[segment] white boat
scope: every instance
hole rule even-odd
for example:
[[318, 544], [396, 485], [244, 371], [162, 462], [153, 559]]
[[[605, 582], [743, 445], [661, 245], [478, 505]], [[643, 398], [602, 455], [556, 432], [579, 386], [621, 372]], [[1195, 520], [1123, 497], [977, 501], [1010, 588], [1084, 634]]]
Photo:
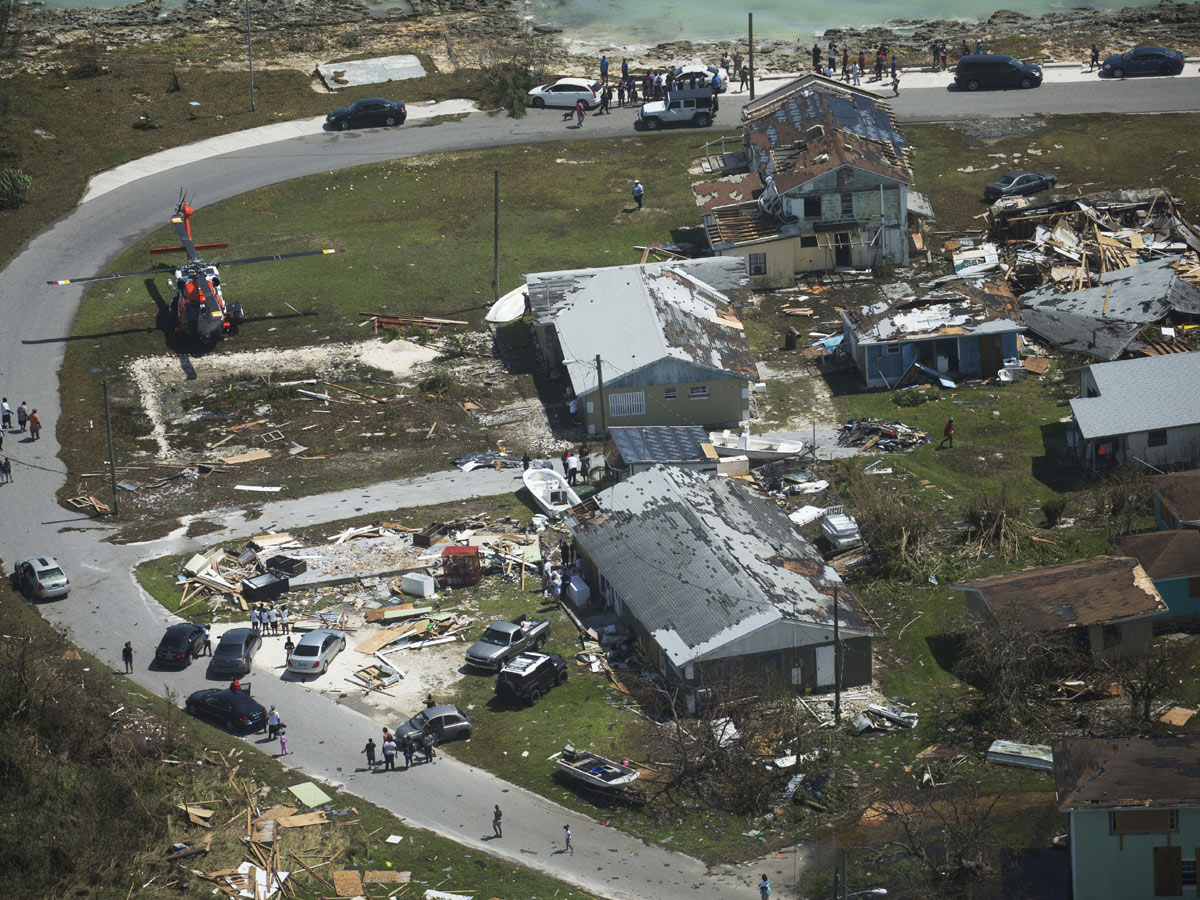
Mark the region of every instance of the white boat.
[[565, 476], [550, 468], [530, 468], [523, 473], [523, 482], [541, 508], [552, 517], [558, 517], [566, 510], [581, 503], [580, 497], [567, 482]]
[[718, 456], [747, 456], [750, 460], [765, 461], [784, 459], [801, 454], [805, 449], [804, 443], [799, 441], [779, 440], [751, 436], [748, 426], [740, 435], [734, 435], [729, 431], [709, 433], [709, 438]]
[[845, 514], [843, 506], [831, 506], [825, 510], [824, 519], [821, 526], [821, 530], [833, 549], [838, 551], [856, 547], [862, 544], [862, 537], [858, 524], [854, 518]]
[[521, 317], [524, 313], [526, 308], [526, 295], [528, 288], [526, 284], [522, 284], [498, 299], [492, 306], [484, 319], [490, 323], [501, 324], [506, 323]]
[[616, 791], [630, 786], [639, 776], [639, 772], [633, 768], [600, 756], [589, 751], [577, 751], [572, 745], [567, 745], [556, 762], [558, 769], [564, 776], [581, 782], [593, 788], [608, 791]]

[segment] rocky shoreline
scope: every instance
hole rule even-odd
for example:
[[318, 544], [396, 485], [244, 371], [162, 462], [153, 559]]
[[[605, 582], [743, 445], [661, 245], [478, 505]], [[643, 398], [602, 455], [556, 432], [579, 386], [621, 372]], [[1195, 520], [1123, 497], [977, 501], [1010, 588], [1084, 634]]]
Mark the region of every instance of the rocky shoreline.
[[[271, 33], [331, 31], [356, 33], [355, 56], [376, 48], [397, 52], [397, 42], [411, 41], [414, 49], [430, 52], [440, 67], [470, 67], [478, 58], [470, 50], [537, 50], [539, 62], [549, 69], [589, 72], [600, 52], [626, 56], [638, 67], [664, 64], [691, 57], [717, 58], [722, 50], [745, 49], [745, 40], [724, 43], [677, 41], [650, 46], [583, 44], [521, 19], [510, 0], [409, 0], [413, 12], [394, 10], [377, 16], [360, 0], [253, 0], [254, 20], [269, 23]], [[881, 41], [902, 49], [902, 62], [923, 66], [932, 40], [946, 41], [954, 59], [962, 42], [973, 46], [975, 39], [1015, 49], [1021, 56], [1064, 60], [1085, 59], [1092, 40], [1099, 44], [1103, 55], [1141, 43], [1163, 43], [1195, 56], [1200, 47], [1200, 2], [1183, 3], [1164, 0], [1154, 5], [1103, 12], [1084, 7], [1032, 17], [1002, 9], [984, 21], [900, 20], [869, 29], [829, 29], [822, 38], [853, 48], [877, 46]], [[110, 46], [159, 41], [182, 35], [233, 33], [245, 31], [244, 0], [193, 0], [164, 14], [160, 0], [143, 1], [111, 9], [63, 9], [24, 7], [15, 21], [27, 53], [69, 45], [80, 40], [97, 40]], [[806, 69], [812, 58], [808, 41], [758, 41], [755, 58], [762, 70], [793, 71]]]

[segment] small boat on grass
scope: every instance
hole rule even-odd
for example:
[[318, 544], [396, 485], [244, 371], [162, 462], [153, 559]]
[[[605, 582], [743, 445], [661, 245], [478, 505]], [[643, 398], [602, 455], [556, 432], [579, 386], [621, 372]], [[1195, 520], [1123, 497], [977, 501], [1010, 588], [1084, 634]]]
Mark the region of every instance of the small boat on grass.
[[635, 768], [603, 757], [589, 751], [578, 751], [571, 745], [566, 745], [556, 763], [560, 775], [589, 789], [614, 794], [625, 793], [639, 776], [639, 772]]
[[740, 435], [733, 435], [729, 430], [708, 433], [710, 440], [718, 456], [747, 456], [750, 460], [767, 461], [785, 459], [805, 452], [805, 443], [798, 441], [780, 440], [751, 436], [748, 426]]
[[526, 295], [528, 288], [527, 284], [522, 284], [516, 288], [498, 299], [492, 306], [485, 316], [485, 321], [496, 324], [502, 324], [515, 320], [524, 314], [526, 307]]
[[558, 517], [568, 509], [581, 503], [581, 498], [567, 482], [565, 476], [550, 468], [530, 468], [523, 473], [523, 482], [539, 506], [552, 517]]

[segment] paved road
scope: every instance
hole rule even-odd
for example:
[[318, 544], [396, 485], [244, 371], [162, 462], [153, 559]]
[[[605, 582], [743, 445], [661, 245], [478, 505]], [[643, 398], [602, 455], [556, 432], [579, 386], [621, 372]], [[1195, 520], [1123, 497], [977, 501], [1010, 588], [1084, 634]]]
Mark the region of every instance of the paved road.
[[[47, 549], [61, 557], [71, 570], [73, 591], [69, 600], [43, 606], [44, 615], [90, 652], [117, 665], [121, 643], [131, 638], [138, 650], [137, 680], [155, 691], [185, 694], [203, 683], [202, 671], [170, 674], [148, 671], [144, 665], [168, 616], [135, 585], [129, 570], [140, 560], [200, 545], [179, 535], [153, 544], [115, 547], [104, 542], [108, 528], [49, 501], [65, 480], [53, 431], [63, 403], [80, 403], [68, 386], [60, 396], [57, 375], [82, 287], [49, 288], [46, 279], [101, 271], [126, 246], [163, 222], [182, 185], [204, 206], [268, 184], [363, 163], [448, 150], [630, 133], [632, 112], [589, 118], [582, 129], [567, 129], [556, 112], [547, 111], [516, 120], [479, 113], [434, 127], [329, 134], [293, 129], [280, 140], [244, 146], [214, 156], [202, 145], [185, 154], [176, 169], [151, 161], [130, 168], [85, 203], [32, 239], [0, 276], [0, 386], [14, 406], [27, 398], [48, 425], [41, 442], [9, 434], [3, 451], [13, 459], [15, 484], [3, 486], [0, 542], [5, 558]], [[286, 761], [307, 773], [337, 781], [407, 817], [409, 821], [506, 858], [550, 872], [594, 894], [612, 897], [715, 897], [750, 891], [752, 875], [710, 874], [699, 861], [639, 842], [448, 758], [423, 770], [391, 776], [356, 776], [357, 750], [379, 726], [360, 712], [287, 682], [266, 684], [260, 676], [260, 692], [286, 712], [294, 754]], [[1051, 79], [1040, 91], [960, 96], [941, 87], [946, 75], [906, 75], [896, 111], [907, 121], [1060, 112], [1193, 110], [1200, 97], [1191, 78], [1103, 84]], [[494, 492], [509, 475], [477, 472], [272, 505], [266, 515], [250, 524], [242, 513], [223, 514], [223, 537], [267, 527], [285, 527], [400, 505], [413, 505]], [[486, 843], [488, 808], [500, 801], [511, 838]], [[579, 850], [573, 858], [554, 854], [563, 823], [571, 822]], [[723, 101], [721, 123], [730, 130], [742, 95], [732, 94]], [[103, 340], [101, 333], [70, 340]]]

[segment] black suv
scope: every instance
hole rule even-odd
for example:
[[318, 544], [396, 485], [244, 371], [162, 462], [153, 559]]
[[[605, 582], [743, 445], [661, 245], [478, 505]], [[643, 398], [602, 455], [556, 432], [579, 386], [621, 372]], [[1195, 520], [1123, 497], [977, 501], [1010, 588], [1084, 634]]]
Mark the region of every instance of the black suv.
[[538, 653], [524, 653], [517, 656], [502, 668], [495, 685], [495, 693], [501, 698], [507, 700], [522, 700], [531, 706], [537, 704], [545, 692], [555, 685], [566, 683], [568, 677], [567, 664], [561, 656]]
[[996, 54], [975, 54], [961, 57], [958, 62], [954, 77], [955, 86], [974, 92], [981, 88], [1002, 88], [1017, 87], [1026, 89], [1038, 86], [1042, 83], [1043, 75], [1041, 68], [1030, 63], [1026, 63], [1011, 56]]

